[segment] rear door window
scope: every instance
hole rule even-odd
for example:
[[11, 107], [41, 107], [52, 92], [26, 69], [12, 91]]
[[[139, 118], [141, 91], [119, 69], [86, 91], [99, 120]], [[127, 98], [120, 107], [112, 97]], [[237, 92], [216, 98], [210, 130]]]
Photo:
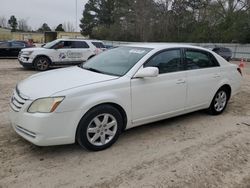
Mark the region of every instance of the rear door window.
[[89, 46], [86, 42], [82, 41], [72, 41], [72, 48], [89, 48]]
[[187, 70], [198, 69], [214, 67], [219, 66], [218, 62], [217, 61], [213, 56], [213, 55], [208, 52], [203, 51], [194, 49], [187, 49], [185, 52], [185, 66]]

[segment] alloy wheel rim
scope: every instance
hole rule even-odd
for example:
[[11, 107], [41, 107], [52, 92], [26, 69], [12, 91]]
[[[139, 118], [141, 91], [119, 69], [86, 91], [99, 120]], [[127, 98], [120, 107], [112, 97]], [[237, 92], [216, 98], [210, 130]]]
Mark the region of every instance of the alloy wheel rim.
[[227, 100], [227, 95], [225, 91], [220, 91], [216, 96], [215, 100], [214, 107], [217, 112], [220, 112], [225, 108]]
[[48, 61], [45, 59], [41, 59], [37, 62], [37, 66], [39, 70], [46, 70], [48, 67]]
[[116, 135], [117, 129], [117, 120], [110, 114], [104, 113], [106, 114], [103, 114], [99, 115], [92, 119], [87, 128], [87, 138], [90, 143], [96, 146], [102, 146], [109, 143], [114, 137]]

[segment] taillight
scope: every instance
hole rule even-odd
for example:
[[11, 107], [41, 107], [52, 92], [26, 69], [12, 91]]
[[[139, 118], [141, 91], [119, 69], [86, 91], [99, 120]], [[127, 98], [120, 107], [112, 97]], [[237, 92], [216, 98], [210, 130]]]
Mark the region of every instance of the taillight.
[[242, 71], [240, 67], [238, 67], [237, 70], [241, 75], [242, 77]]

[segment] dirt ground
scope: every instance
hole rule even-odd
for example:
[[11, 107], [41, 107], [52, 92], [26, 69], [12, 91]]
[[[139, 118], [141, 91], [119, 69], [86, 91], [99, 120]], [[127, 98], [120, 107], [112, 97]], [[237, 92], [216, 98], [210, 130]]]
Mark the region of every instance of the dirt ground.
[[250, 62], [245, 70], [244, 81], [241, 92], [233, 98], [224, 114], [219, 116], [211, 116], [201, 111], [178, 117], [143, 126], [129, 130], [122, 134], [117, 143], [107, 150], [99, 152], [91, 152], [83, 150], [77, 145], [70, 145], [50, 147], [38, 147], [29, 143], [17, 135], [12, 129], [8, 119], [9, 101], [12, 91], [17, 82], [37, 72], [25, 70], [18, 64], [17, 60], [0, 60], [0, 187], [77, 187], [109, 188], [126, 187], [147, 188], [160, 187], [199, 187], [221, 187], [250, 188]]

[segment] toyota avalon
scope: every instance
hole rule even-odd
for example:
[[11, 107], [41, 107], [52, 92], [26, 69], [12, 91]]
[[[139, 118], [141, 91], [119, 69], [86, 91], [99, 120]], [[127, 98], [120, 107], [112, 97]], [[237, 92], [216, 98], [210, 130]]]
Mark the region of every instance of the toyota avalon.
[[36, 74], [17, 84], [10, 101], [11, 111], [10, 116], [13, 128], [19, 135], [36, 145], [45, 146], [78, 143], [83, 147], [95, 151], [102, 150], [111, 146], [118, 138], [122, 131], [130, 128], [198, 110], [205, 109], [212, 115], [220, 115], [227, 106], [229, 99], [239, 91], [242, 77], [240, 69], [235, 65], [229, 63], [220, 56], [213, 52], [203, 48], [185, 45], [163, 44], [135, 44], [112, 49], [98, 55], [79, 66], [55, 70]]

